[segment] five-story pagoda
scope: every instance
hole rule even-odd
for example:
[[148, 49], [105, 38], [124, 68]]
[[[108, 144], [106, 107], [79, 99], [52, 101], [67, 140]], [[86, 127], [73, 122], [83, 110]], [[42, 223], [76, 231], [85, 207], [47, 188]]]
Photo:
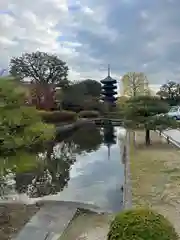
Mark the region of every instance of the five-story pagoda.
[[111, 78], [110, 73], [110, 65], [108, 65], [108, 75], [105, 79], [101, 80], [102, 86], [102, 100], [107, 103], [108, 103], [109, 106], [115, 106], [115, 103], [117, 99], [115, 96], [117, 93], [117, 81], [115, 79]]

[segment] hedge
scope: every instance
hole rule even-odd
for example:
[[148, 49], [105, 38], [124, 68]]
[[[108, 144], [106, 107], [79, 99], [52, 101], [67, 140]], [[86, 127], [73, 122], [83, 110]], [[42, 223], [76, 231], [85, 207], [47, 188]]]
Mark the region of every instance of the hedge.
[[39, 113], [42, 118], [44, 122], [49, 123], [68, 122], [75, 121], [76, 121], [77, 118], [77, 114], [75, 112], [69, 111], [39, 111]]
[[110, 229], [108, 235], [108, 240], [177, 240], [179, 239], [177, 233], [176, 233], [174, 228], [167, 219], [166, 220], [163, 216], [148, 209], [133, 209], [135, 210], [131, 210], [125, 211], [117, 215], [110, 225]]
[[78, 117], [83, 118], [96, 118], [100, 116], [99, 112], [97, 111], [81, 111], [80, 113], [79, 111]]

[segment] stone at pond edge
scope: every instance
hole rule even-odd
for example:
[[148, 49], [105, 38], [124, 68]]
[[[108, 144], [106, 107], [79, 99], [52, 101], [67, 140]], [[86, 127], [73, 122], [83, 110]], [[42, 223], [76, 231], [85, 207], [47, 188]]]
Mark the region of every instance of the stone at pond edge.
[[9, 211], [8, 213], [8, 208], [5, 206], [0, 206], [0, 224], [4, 224], [9, 222], [10, 220]]

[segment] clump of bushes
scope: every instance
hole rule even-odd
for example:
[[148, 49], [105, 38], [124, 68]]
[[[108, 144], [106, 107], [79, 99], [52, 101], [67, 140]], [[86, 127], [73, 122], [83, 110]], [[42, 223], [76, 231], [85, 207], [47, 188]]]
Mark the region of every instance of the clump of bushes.
[[86, 110], [88, 111], [83, 111], [79, 112], [78, 117], [83, 118], [96, 118], [100, 116], [99, 112], [97, 111], [90, 111]]
[[110, 229], [108, 235], [108, 240], [177, 240], [179, 239], [177, 233], [176, 233], [174, 228], [168, 220], [163, 217], [163, 216], [148, 209], [133, 209], [135, 210], [131, 210], [125, 211], [117, 215], [110, 225]]
[[41, 116], [43, 121], [47, 123], [52, 123], [67, 122], [71, 122], [76, 121], [77, 117], [77, 114], [75, 112], [69, 111], [39, 111], [40, 116]]

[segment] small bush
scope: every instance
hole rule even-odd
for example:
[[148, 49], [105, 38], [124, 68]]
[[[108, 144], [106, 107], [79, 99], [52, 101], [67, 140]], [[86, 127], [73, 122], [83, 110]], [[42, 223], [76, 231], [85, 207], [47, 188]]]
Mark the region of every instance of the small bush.
[[39, 113], [42, 118], [44, 122], [49, 123], [68, 122], [75, 121], [76, 121], [77, 117], [76, 113], [75, 112], [67, 111], [39, 111]]
[[96, 118], [100, 116], [99, 112], [97, 111], [83, 111], [79, 112], [78, 116], [81, 118]]
[[175, 230], [168, 220], [166, 219], [161, 215], [150, 210], [146, 209], [133, 209], [135, 210], [131, 210], [125, 211], [117, 215], [111, 224], [110, 229], [108, 235], [108, 240], [177, 240], [178, 238], [177, 234], [176, 234]]

